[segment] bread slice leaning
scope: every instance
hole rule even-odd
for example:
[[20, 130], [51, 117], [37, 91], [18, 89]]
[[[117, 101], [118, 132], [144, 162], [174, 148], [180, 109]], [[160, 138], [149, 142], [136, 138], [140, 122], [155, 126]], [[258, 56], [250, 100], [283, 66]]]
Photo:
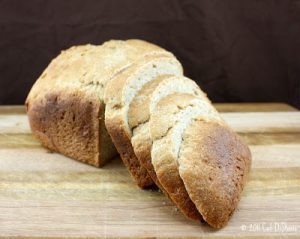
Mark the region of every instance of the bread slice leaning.
[[132, 132], [128, 123], [128, 112], [130, 103], [141, 88], [149, 82], [154, 80], [160, 75], [166, 74], [181, 75], [183, 74], [182, 67], [176, 58], [170, 53], [165, 51], [146, 56], [141, 61], [137, 62], [124, 72], [114, 79], [108, 82], [104, 97], [106, 105], [105, 118], [105, 125], [124, 163], [137, 183], [141, 188], [145, 188], [151, 186], [153, 182], [146, 169], [142, 167], [135, 155], [131, 143]]
[[201, 95], [202, 97], [206, 97], [195, 82], [183, 76], [165, 75], [161, 75], [154, 80], [144, 85], [143, 87], [134, 98], [131, 103], [129, 108], [128, 117], [129, 126], [133, 131], [131, 141], [135, 154], [143, 167], [146, 168], [149, 174], [158, 187], [167, 195], [167, 192], [160, 185], [151, 162], [151, 152], [152, 142], [150, 138], [149, 125], [150, 114], [155, 108], [160, 99], [168, 95], [176, 92], [189, 93], [196, 96]]
[[[167, 102], [168, 96], [159, 102], [158, 109], [151, 117], [150, 124], [150, 130], [153, 143], [151, 155], [154, 168], [161, 183], [172, 197], [172, 192], [175, 192], [173, 198], [180, 206], [183, 198], [188, 197], [195, 205], [205, 221], [215, 228], [220, 228], [226, 224], [236, 207], [245, 181], [245, 177], [248, 173], [250, 168], [251, 158], [249, 149], [227, 125], [208, 101], [192, 100], [188, 107], [183, 107], [179, 103], [187, 97], [182, 95], [177, 98], [177, 105], [180, 110], [176, 112], [172, 109], [175, 102], [173, 98], [172, 103]], [[165, 121], [160, 115], [164, 115]]]
[[99, 46], [92, 45], [76, 46], [64, 51], [51, 62], [33, 86], [26, 100], [27, 112], [31, 128], [33, 133], [45, 147], [85, 163], [99, 167], [118, 154], [106, 130], [104, 123], [104, 114], [105, 106], [103, 102], [104, 93], [104, 89], [108, 81], [109, 81], [128, 68], [133, 63], [148, 54], [156, 53], [163, 50], [157, 46], [140, 40], [133, 40], [124, 41], [118, 40], [113, 40], [106, 42]]
[[187, 126], [182, 135], [182, 142], [179, 148], [177, 160], [180, 176], [191, 199], [194, 203], [206, 222], [213, 227], [220, 228], [226, 225], [237, 206], [248, 174], [251, 166], [251, 154], [249, 149], [235, 133], [225, 124], [209, 119], [205, 116], [199, 116], [191, 121]]
[[[159, 101], [156, 108], [151, 115], [149, 124], [150, 128], [150, 135], [153, 142], [151, 154], [151, 161], [156, 173], [158, 179], [164, 189], [168, 192], [169, 196], [172, 200], [182, 212], [183, 214], [192, 219], [200, 219], [201, 217], [197, 209], [194, 204], [190, 199], [183, 182], [180, 177], [176, 161], [177, 153], [175, 149], [179, 143], [178, 140], [174, 141], [175, 136], [173, 136], [173, 132], [178, 132], [173, 129], [182, 126], [177, 123], [182, 119], [187, 119], [192, 115], [211, 112], [209, 100], [205, 97], [194, 96], [194, 95], [183, 93], [175, 93], [170, 95], [169, 95]], [[216, 114], [213, 111], [212, 114], [213, 118]]]

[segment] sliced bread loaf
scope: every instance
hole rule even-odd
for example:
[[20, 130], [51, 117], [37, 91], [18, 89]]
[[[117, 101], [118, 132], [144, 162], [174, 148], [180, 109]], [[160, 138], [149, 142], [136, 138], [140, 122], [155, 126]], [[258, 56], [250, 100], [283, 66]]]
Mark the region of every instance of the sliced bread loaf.
[[168, 74], [181, 75], [183, 74], [181, 65], [175, 57], [171, 53], [165, 52], [159, 52], [156, 54], [148, 55], [134, 64], [128, 69], [118, 76], [108, 82], [105, 92], [105, 97], [104, 97], [106, 105], [105, 118], [105, 125], [124, 163], [139, 186], [143, 188], [153, 185], [153, 182], [146, 169], [142, 167], [135, 155], [131, 143], [132, 132], [128, 122], [128, 114], [129, 106], [135, 96], [142, 88], [146, 84], [156, 79], [160, 75]]
[[51, 62], [33, 86], [26, 100], [27, 112], [31, 128], [33, 133], [41, 142], [47, 148], [83, 162], [96, 166], [101, 166], [108, 160], [116, 155], [117, 153], [106, 130], [104, 123], [104, 105], [103, 101], [104, 89], [108, 81], [130, 67], [130, 65], [147, 55], [156, 54], [165, 51], [157, 46], [140, 40], [129, 40], [125, 41], [111, 40], [99, 46], [90, 45], [80, 46], [76, 46], [64, 51]]
[[151, 162], [151, 152], [152, 142], [150, 138], [149, 126], [149, 122], [150, 114], [155, 108], [159, 100], [164, 97], [168, 95], [176, 92], [189, 93], [195, 95], [195, 96], [200, 95], [203, 97], [206, 97], [194, 81], [182, 76], [166, 75], [161, 75], [154, 80], [144, 85], [144, 86], [138, 93], [134, 98], [131, 103], [129, 108], [128, 117], [129, 127], [133, 129], [133, 133], [131, 141], [135, 154], [143, 167], [145, 167], [153, 180], [163, 192], [164, 190], [160, 185]]

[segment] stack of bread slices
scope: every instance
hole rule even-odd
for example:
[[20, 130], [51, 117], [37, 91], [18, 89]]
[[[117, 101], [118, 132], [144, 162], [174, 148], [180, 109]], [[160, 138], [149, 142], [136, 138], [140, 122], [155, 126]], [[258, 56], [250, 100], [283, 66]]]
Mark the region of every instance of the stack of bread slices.
[[45, 147], [94, 166], [101, 166], [118, 153], [135, 181], [143, 189], [157, 184], [161, 190], [181, 211], [186, 217], [195, 220], [203, 220], [213, 227], [220, 228], [226, 224], [237, 206], [251, 163], [251, 155], [249, 149], [222, 119], [207, 97], [195, 82], [183, 75], [182, 66], [173, 54], [153, 44], [139, 40], [111, 40], [99, 46], [89, 45], [73, 47], [63, 52], [53, 60], [34, 85], [31, 90], [26, 101], [27, 110], [32, 131]]

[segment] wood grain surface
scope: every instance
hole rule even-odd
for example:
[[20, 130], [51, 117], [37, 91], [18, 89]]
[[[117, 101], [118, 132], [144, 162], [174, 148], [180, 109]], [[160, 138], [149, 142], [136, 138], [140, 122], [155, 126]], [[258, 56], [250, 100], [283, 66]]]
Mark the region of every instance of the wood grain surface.
[[160, 238], [180, 237], [239, 238], [300, 238], [300, 112], [293, 108], [284, 104], [218, 104], [217, 108], [221, 111], [224, 118], [245, 140], [250, 146], [253, 157], [252, 171], [238, 208], [227, 226], [220, 230], [214, 230], [205, 224], [195, 223], [184, 218], [161, 192], [153, 190], [141, 190], [135, 185], [118, 157], [103, 168], [99, 169], [78, 162], [43, 148], [31, 134], [23, 107], [0, 106], [0, 238], [30, 238], [34, 237], [53, 238], [99, 238], [120, 237], [135, 238], [139, 237]]

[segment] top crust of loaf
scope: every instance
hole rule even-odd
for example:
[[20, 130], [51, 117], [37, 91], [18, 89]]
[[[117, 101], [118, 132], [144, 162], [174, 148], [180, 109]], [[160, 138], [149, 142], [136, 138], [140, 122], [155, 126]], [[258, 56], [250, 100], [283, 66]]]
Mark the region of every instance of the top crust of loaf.
[[207, 223], [216, 228], [220, 228], [227, 224], [228, 221], [237, 206], [242, 191], [245, 183], [245, 179], [249, 172], [251, 164], [251, 154], [249, 149], [233, 131], [225, 125], [210, 121], [206, 121], [205, 118], [199, 117], [190, 124], [185, 130], [178, 158], [179, 172], [190, 197]]
[[106, 42], [99, 46], [89, 45], [74, 46], [66, 50], [63, 50], [59, 56], [52, 60], [52, 61], [39, 78], [32, 88], [27, 98], [27, 101], [32, 100], [38, 97], [43, 97], [43, 91], [51, 93], [56, 90], [69, 90], [73, 92], [76, 90], [84, 90], [101, 100], [103, 99], [104, 89], [108, 81], [125, 70], [135, 62], [140, 60], [146, 55], [151, 54], [155, 54], [159, 51], [165, 51], [153, 44], [140, 40], [133, 39], [125, 41], [117, 40], [111, 40]]

